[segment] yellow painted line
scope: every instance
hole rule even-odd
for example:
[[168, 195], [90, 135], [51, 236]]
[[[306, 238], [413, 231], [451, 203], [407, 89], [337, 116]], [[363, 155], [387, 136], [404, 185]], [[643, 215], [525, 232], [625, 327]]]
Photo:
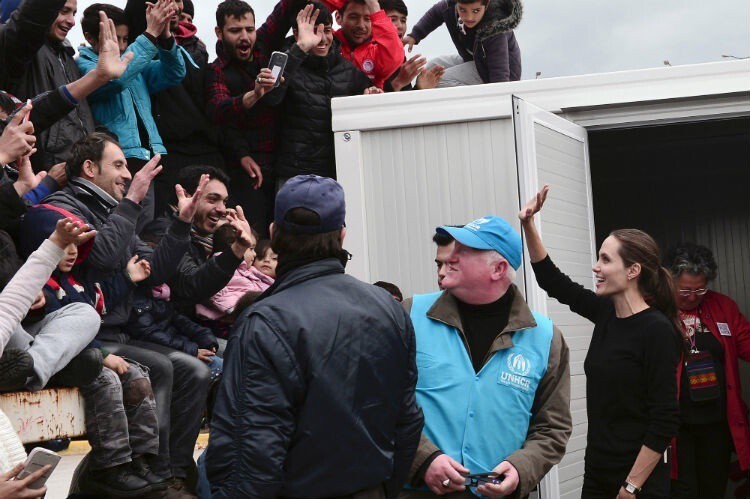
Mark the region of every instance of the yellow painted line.
[[[87, 440], [72, 440], [68, 449], [58, 452], [62, 456], [67, 456], [84, 455], [90, 452], [91, 448]], [[208, 432], [200, 433], [196, 442], [196, 448], [201, 449], [205, 448], [208, 442]]]

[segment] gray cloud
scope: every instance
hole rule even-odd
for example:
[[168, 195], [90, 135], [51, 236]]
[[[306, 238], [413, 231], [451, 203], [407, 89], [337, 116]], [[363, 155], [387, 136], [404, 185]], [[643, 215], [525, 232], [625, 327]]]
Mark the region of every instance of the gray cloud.
[[[566, 76], [662, 66], [665, 59], [676, 65], [718, 61], [723, 53], [743, 57], [750, 56], [750, 3], [746, 0], [715, 0], [711, 2], [692, 0], [629, 1], [578, 0], [572, 3], [550, 0], [538, 0], [525, 2], [524, 18], [516, 33], [523, 55], [524, 79], [533, 79], [536, 71], [541, 71], [543, 77]], [[212, 58], [215, 44], [214, 32], [216, 0], [194, 0], [199, 34], [209, 48]], [[444, 27], [440, 27], [415, 49], [429, 57], [456, 52]], [[409, 25], [413, 25], [434, 2], [430, 0], [406, 0], [410, 10]], [[271, 11], [274, 5], [271, 0], [251, 2], [260, 24]], [[72, 30], [71, 41], [76, 46], [84, 40], [79, 28]], [[80, 14], [93, 0], [79, 0]], [[114, 5], [124, 6], [125, 0], [115, 0]]]

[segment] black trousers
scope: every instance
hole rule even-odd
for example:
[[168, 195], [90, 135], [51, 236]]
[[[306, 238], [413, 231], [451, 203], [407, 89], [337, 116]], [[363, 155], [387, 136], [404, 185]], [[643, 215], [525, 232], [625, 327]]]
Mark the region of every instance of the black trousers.
[[[592, 470], [587, 467], [584, 477], [581, 499], [615, 499], [631, 468], [619, 470]], [[661, 459], [638, 495], [638, 499], [665, 499], [669, 497], [670, 479], [670, 465]]]
[[680, 426], [677, 441], [677, 451], [678, 479], [672, 481], [672, 489], [670, 497], [674, 499], [703, 499], [724, 498], [729, 476], [732, 441], [727, 422], [720, 423], [708, 424], [684, 424]]

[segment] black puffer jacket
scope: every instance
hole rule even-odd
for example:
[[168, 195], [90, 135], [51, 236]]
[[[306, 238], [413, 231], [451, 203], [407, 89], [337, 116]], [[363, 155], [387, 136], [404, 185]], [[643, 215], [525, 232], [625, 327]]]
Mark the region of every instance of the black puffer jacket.
[[344, 268], [337, 259], [324, 259], [298, 267], [282, 275], [251, 308], [242, 314], [235, 327], [225, 355], [225, 368], [213, 415], [206, 465], [213, 498], [337, 497], [384, 484], [392, 497], [405, 482], [421, 435], [424, 418], [413, 394], [416, 382], [415, 337], [409, 316], [386, 291], [344, 274]]
[[309, 55], [303, 52], [292, 38], [287, 40], [287, 53], [289, 57], [284, 73], [285, 81], [281, 86], [264, 97], [267, 105], [277, 105], [283, 102], [281, 139], [276, 161], [276, 172], [279, 177], [290, 177], [302, 174], [313, 174], [335, 178], [335, 166], [334, 145], [331, 118], [331, 101], [333, 97], [360, 95], [372, 84], [367, 76], [340, 55], [340, 43], [335, 37], [327, 57]]

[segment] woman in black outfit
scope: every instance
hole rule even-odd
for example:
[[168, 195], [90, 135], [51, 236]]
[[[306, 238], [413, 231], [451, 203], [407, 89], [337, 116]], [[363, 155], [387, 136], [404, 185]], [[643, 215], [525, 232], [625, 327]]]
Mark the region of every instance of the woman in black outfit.
[[547, 185], [519, 213], [537, 282], [548, 294], [595, 324], [585, 363], [588, 429], [582, 499], [600, 499], [665, 498], [669, 496], [669, 468], [664, 456], [671, 439], [677, 433], [679, 422], [676, 377], [676, 368], [679, 361], [681, 343], [671, 277], [667, 270], [661, 267], [658, 246], [648, 234], [635, 229], [615, 230], [602, 244], [593, 270], [597, 280], [595, 293], [573, 281], [553, 264], [534, 225], [533, 216], [542, 208], [549, 189]]

